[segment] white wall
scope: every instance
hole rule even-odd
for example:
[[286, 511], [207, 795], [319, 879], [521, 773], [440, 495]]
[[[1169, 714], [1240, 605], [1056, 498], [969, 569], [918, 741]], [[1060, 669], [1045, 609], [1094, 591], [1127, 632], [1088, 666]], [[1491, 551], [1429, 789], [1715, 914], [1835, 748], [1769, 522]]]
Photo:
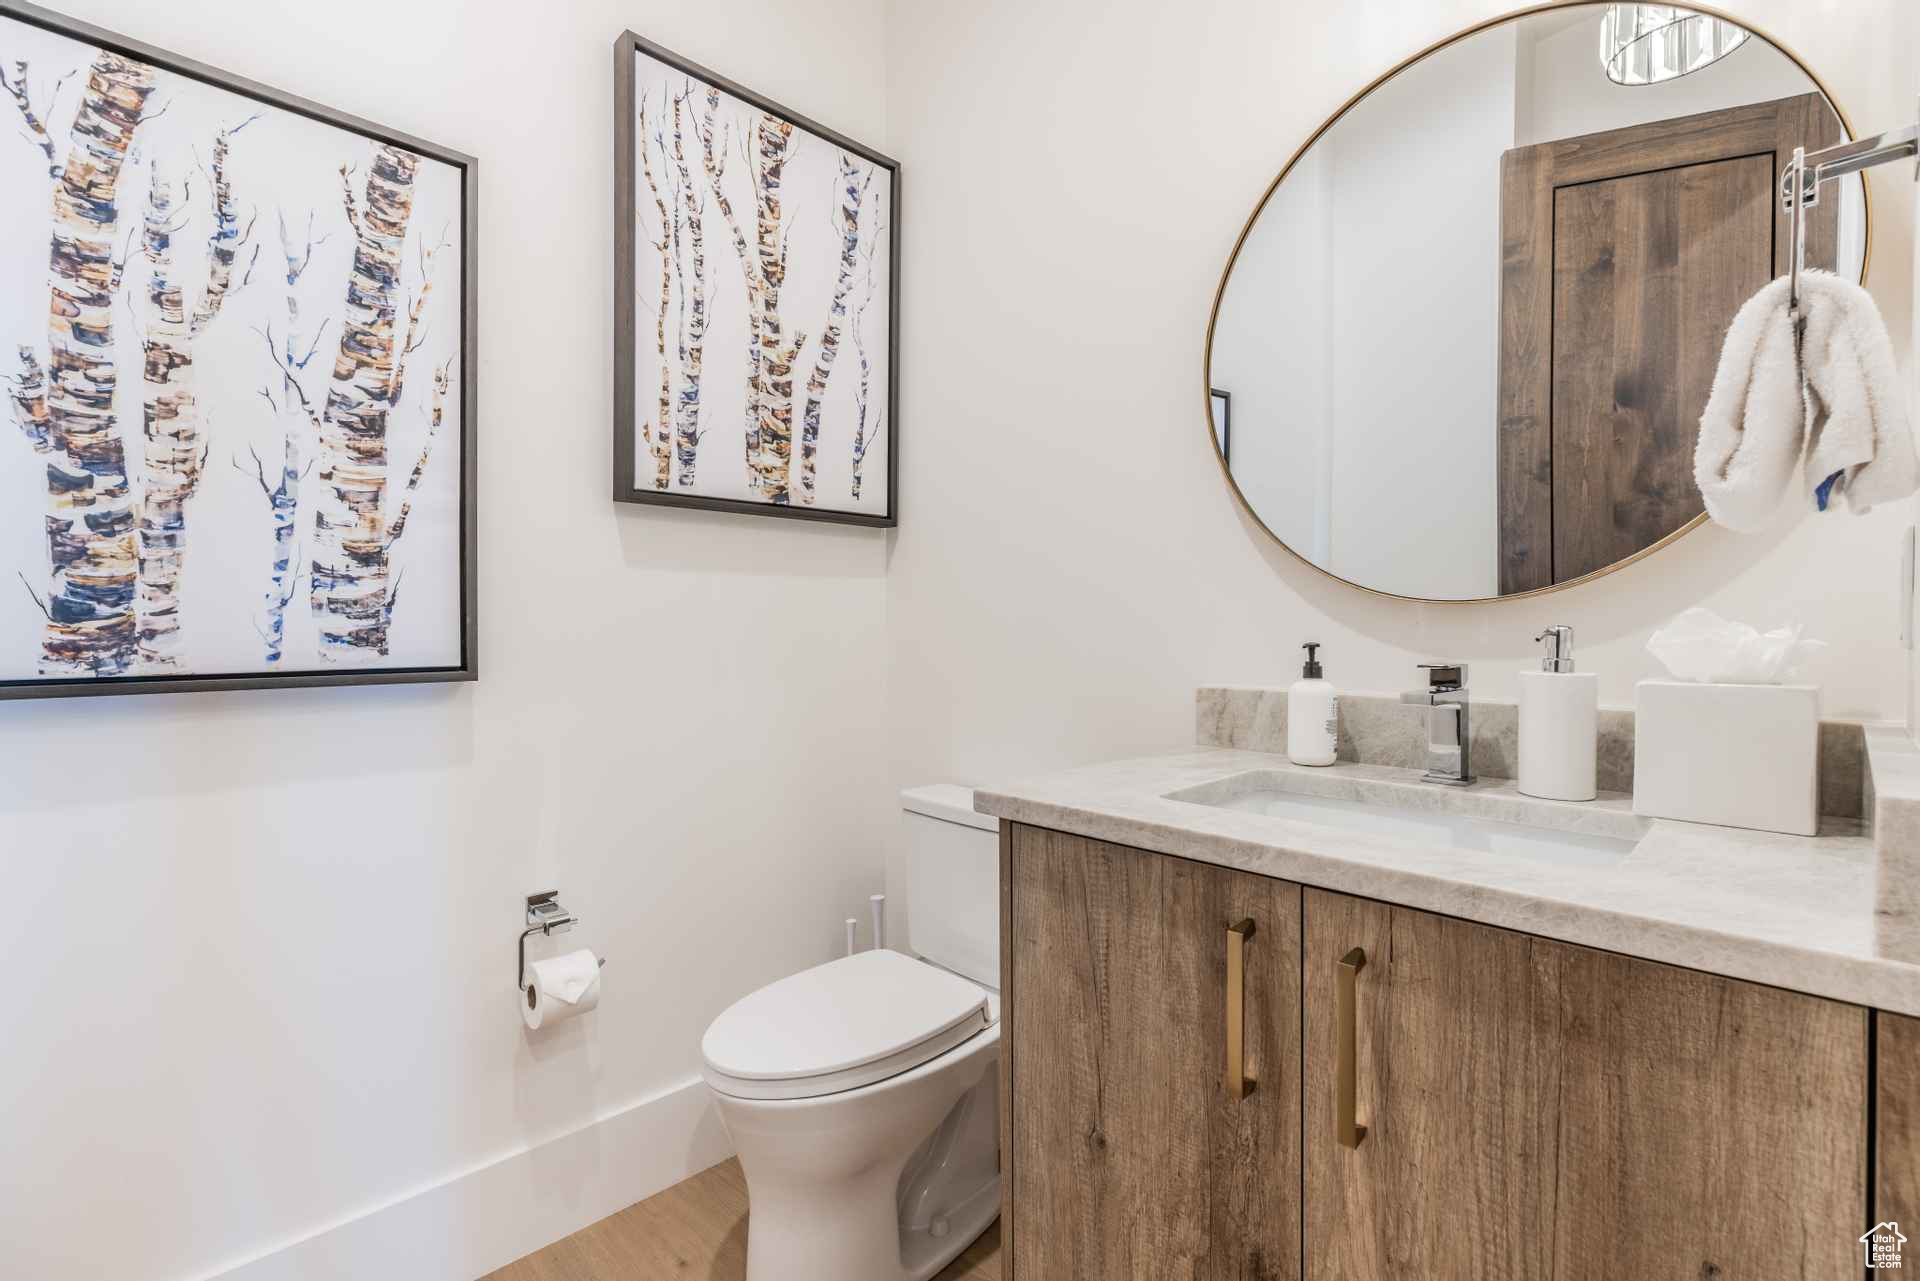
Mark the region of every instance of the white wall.
[[1389, 81], [1362, 101], [1330, 133], [1335, 190], [1332, 323], [1332, 572], [1349, 581], [1396, 594], [1470, 599], [1498, 594], [1498, 401], [1501, 157], [1511, 145], [1515, 106], [1514, 32], [1502, 27], [1448, 47]]
[[[66, 0], [75, 15], [481, 157], [480, 331], [481, 683], [456, 686], [0, 703], [0, 855], [9, 902], [0, 947], [11, 995], [0, 1063], [0, 1276], [43, 1281], [200, 1277], [685, 1084], [707, 1020], [749, 988], [834, 954], [843, 916], [862, 915], [896, 821], [885, 761], [885, 533], [614, 506], [610, 493], [612, 40], [627, 25], [834, 127], [885, 143], [884, 10], [879, 0], [509, 3], [201, 0], [167, 6]], [[356, 1260], [248, 1273], [385, 1279], [474, 1275], [490, 1242], [529, 1247], [635, 1198], [714, 1154], [715, 1132], [678, 1114], [674, 1126], [593, 1127], [516, 1167], [545, 1180], [538, 1196], [422, 1198], [437, 1236], [429, 1257], [411, 1227]], [[534, 1041], [520, 1030], [509, 985], [523, 894], [555, 886], [588, 923], [572, 936], [610, 957], [599, 1012]], [[0, 129], [0, 166], [29, 175], [34, 153]]]
[[[1794, 61], [1764, 39], [1752, 38], [1723, 58], [1682, 78], [1654, 85], [1619, 86], [1599, 71], [1598, 48], [1599, 7], [1588, 7], [1573, 15], [1544, 15], [1519, 24], [1521, 49], [1516, 146], [1559, 139], [1809, 93], [1819, 88]], [[1841, 193], [1838, 271], [1857, 278], [1863, 246], [1861, 184], [1849, 180], [1832, 189]], [[1890, 127], [1855, 119], [1854, 124], [1864, 135]]]
[[1816, 88], [1796, 63], [1766, 41], [1752, 38], [1719, 61], [1681, 78], [1654, 85], [1620, 86], [1603, 73], [1598, 54], [1601, 7], [1584, 9], [1578, 19], [1544, 18], [1521, 24], [1523, 42], [1530, 45], [1530, 81], [1519, 86], [1528, 103], [1519, 118], [1525, 124], [1514, 145], [1526, 145], [1803, 94]]
[[[1283, 684], [1296, 676], [1299, 642], [1322, 640], [1329, 677], [1352, 691], [1409, 689], [1421, 658], [1469, 660], [1482, 697], [1512, 699], [1542, 624], [1570, 623], [1607, 704], [1629, 705], [1634, 681], [1656, 670], [1642, 647], [1651, 629], [1691, 603], [1758, 621], [1794, 615], [1835, 644], [1819, 670], [1828, 715], [1892, 717], [1901, 713], [1904, 663], [1894, 619], [1901, 511], [1826, 517], [1758, 538], [1708, 529], [1598, 582], [1540, 599], [1476, 605], [1424, 605], [1372, 597], [1326, 579], [1278, 548], [1233, 505], [1208, 446], [1198, 369], [1212, 295], [1233, 236], [1286, 157], [1347, 97], [1401, 57], [1508, 7], [1499, 0], [1349, 0], [1333, 3], [1167, 5], [1146, 0], [983, 0], [968, 6], [896, 3], [890, 37], [893, 136], [911, 169], [905, 273], [905, 521], [889, 570], [892, 744], [898, 778], [978, 780], [1190, 743], [1193, 687], [1207, 681]], [[1821, 69], [1863, 130], [1911, 119], [1920, 11], [1908, 0], [1727, 0]], [[1913, 181], [1895, 169], [1877, 177], [1874, 284], [1903, 351], [1911, 319]], [[973, 194], [984, 181], [1006, 195], [1005, 216], [983, 216]]]
[[[1234, 263], [1214, 330], [1210, 382], [1234, 395], [1234, 476], [1247, 503], [1277, 537], [1335, 575], [1387, 592], [1470, 598], [1497, 594], [1497, 364], [1501, 154], [1511, 146], [1515, 105], [1514, 32], [1501, 28], [1438, 52], [1367, 96], [1300, 158], [1255, 220]], [[1458, 172], [1462, 155], [1485, 160], [1479, 179]]]
[[1330, 169], [1331, 150], [1324, 141], [1302, 156], [1250, 227], [1223, 296], [1211, 353], [1210, 385], [1230, 392], [1232, 474], [1246, 501], [1278, 538], [1324, 565], [1330, 556], [1332, 469], [1332, 333], [1335, 283], [1332, 214], [1335, 176]]
[[[1213, 327], [1211, 385], [1233, 391], [1233, 475], [1245, 500], [1279, 539], [1330, 572], [1381, 591], [1471, 597], [1498, 593], [1498, 441], [1487, 425], [1499, 418], [1495, 335], [1500, 327], [1500, 155], [1513, 143], [1513, 31], [1501, 29], [1443, 50], [1361, 100], [1292, 167], [1245, 236]], [[1485, 182], [1461, 181], [1460, 156], [1486, 158]]]

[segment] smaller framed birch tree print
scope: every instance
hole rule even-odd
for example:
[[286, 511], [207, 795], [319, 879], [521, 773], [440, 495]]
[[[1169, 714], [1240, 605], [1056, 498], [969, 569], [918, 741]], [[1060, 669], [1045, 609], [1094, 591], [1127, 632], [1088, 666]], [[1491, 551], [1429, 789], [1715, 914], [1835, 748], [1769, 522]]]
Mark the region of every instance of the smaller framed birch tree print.
[[476, 161], [465, 156], [16, 0], [0, 6], [0, 218], [0, 415], [12, 420], [0, 433], [0, 698], [475, 679], [474, 509]]
[[614, 496], [617, 501], [664, 504], [880, 526], [896, 525], [897, 345], [899, 165], [886, 157], [628, 32], [616, 42], [616, 224]]

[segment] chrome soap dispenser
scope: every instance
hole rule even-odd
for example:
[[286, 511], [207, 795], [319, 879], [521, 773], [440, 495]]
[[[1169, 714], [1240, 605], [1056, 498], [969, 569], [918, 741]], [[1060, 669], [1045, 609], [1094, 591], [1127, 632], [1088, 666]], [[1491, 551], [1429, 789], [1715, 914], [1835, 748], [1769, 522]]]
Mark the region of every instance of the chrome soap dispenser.
[[1594, 800], [1597, 794], [1597, 675], [1574, 671], [1572, 627], [1553, 624], [1534, 638], [1545, 645], [1539, 669], [1521, 672], [1518, 723], [1518, 790], [1526, 795], [1548, 799], [1576, 801]]

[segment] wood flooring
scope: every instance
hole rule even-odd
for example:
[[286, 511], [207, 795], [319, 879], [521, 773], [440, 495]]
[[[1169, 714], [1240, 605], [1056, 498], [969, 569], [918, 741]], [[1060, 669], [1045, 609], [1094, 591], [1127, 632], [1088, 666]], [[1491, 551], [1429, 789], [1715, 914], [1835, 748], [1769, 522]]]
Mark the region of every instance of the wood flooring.
[[[748, 1207], [746, 1184], [737, 1161], [730, 1159], [494, 1272], [481, 1281], [742, 1281], [745, 1271]], [[998, 1223], [936, 1277], [936, 1281], [1002, 1281]]]

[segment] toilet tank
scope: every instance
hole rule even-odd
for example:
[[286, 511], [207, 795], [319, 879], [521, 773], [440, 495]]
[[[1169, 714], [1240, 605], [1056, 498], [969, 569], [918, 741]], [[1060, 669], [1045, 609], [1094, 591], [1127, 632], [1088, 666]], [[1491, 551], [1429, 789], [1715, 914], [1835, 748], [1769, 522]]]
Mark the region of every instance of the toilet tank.
[[914, 953], [997, 991], [999, 985], [999, 871], [998, 820], [972, 811], [972, 789], [951, 784], [937, 784], [901, 791], [909, 945]]

